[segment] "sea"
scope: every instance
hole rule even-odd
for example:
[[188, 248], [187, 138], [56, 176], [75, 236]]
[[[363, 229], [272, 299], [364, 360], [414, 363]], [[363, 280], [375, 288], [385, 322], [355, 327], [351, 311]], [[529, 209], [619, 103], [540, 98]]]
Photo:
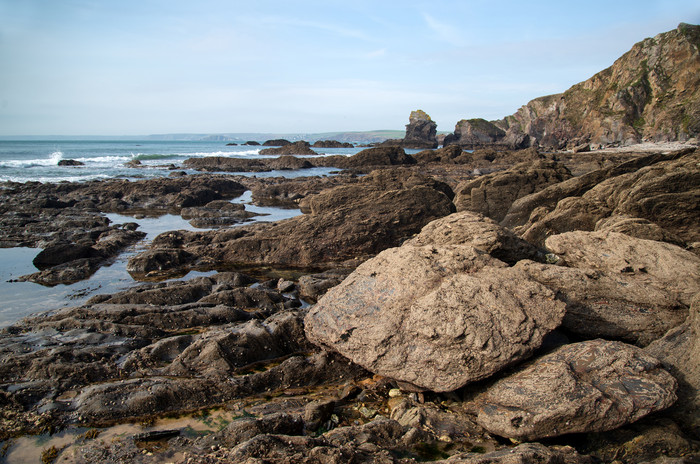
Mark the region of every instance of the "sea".
[[[0, 140], [0, 189], [5, 182], [79, 182], [117, 178], [134, 180], [169, 176], [173, 165], [180, 169], [184, 159], [200, 157], [260, 158], [259, 152], [264, 146], [229, 145], [227, 141], [174, 140]], [[35, 248], [0, 248], [0, 328], [5, 327], [29, 315], [79, 305], [96, 294], [115, 293], [137, 284], [125, 269], [128, 258], [146, 248], [151, 240], [160, 233], [171, 230], [194, 229], [188, 222], [175, 215], [165, 215], [158, 218], [137, 218], [115, 214], [105, 214], [113, 223], [136, 222], [147, 235], [144, 240], [126, 250], [109, 264], [102, 267], [90, 279], [69, 285], [47, 287], [33, 283], [12, 281], [21, 276], [36, 272], [31, 260], [42, 250]], [[252, 206], [250, 191], [231, 201], [244, 204], [246, 209], [260, 214], [255, 221], [277, 221], [301, 214], [299, 210]], [[296, 171], [278, 171], [251, 173], [228, 173], [247, 176], [268, 177], [328, 176], [338, 170], [331, 168], [313, 168]], [[359, 148], [330, 148], [314, 149], [320, 154], [351, 156], [363, 149]], [[78, 160], [82, 166], [58, 166], [60, 160]], [[141, 168], [130, 168], [124, 164], [137, 159], [141, 164]], [[192, 272], [181, 279], [189, 279], [205, 273]]]

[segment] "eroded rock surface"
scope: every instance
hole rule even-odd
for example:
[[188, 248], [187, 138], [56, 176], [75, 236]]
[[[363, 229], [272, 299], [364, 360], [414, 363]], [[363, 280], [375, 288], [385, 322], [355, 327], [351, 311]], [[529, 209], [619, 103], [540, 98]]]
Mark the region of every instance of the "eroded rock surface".
[[557, 162], [545, 160], [540, 160], [533, 163], [529, 162], [519, 164], [506, 171], [493, 173], [464, 183], [457, 187], [455, 202], [458, 211], [467, 210], [478, 212], [492, 218], [497, 221], [501, 221], [506, 215], [513, 202], [517, 199], [533, 193], [550, 185], [559, 183], [571, 177], [570, 173], [567, 168]]
[[659, 281], [648, 275], [613, 272], [590, 268], [570, 268], [527, 261], [522, 261], [515, 265], [534, 279], [557, 293], [566, 304], [566, 315], [563, 321], [563, 328], [586, 338], [603, 338], [620, 340], [644, 346], [661, 337], [669, 330], [683, 323], [688, 315], [688, 307], [679, 300], [678, 296], [666, 290], [664, 283]]
[[594, 340], [564, 346], [535, 361], [520, 371], [495, 383], [477, 401], [480, 406], [477, 422], [491, 432], [501, 436], [523, 440], [533, 440], [570, 433], [610, 430], [634, 421], [648, 414], [671, 406], [676, 400], [675, 392], [677, 384], [675, 378], [662, 368], [659, 361], [638, 348], [618, 342]]
[[25, 320], [3, 330], [0, 340], [0, 375], [3, 380], [3, 420], [13, 418], [14, 427], [32, 431], [37, 417], [45, 417], [56, 425], [75, 422], [96, 424], [166, 412], [202, 408], [263, 391], [296, 386], [309, 386], [349, 379], [365, 371], [317, 350], [306, 340], [302, 324], [304, 312], [297, 309], [301, 304], [296, 298], [259, 286], [251, 286], [252, 279], [238, 273], [222, 273], [189, 281], [144, 285], [117, 294], [94, 297], [84, 305]]
[[522, 229], [522, 237], [533, 243], [542, 243], [549, 235], [576, 230], [593, 231], [600, 220], [612, 216], [621, 215], [649, 220], [674, 236], [678, 237], [688, 244], [700, 240], [700, 231], [697, 226], [700, 221], [700, 214], [697, 206], [700, 195], [700, 152], [696, 151], [674, 160], [659, 162], [643, 168], [602, 181], [580, 196], [569, 196], [558, 201], [555, 208], [551, 211], [544, 211], [533, 218]]
[[495, 221], [480, 214], [468, 211], [462, 211], [431, 222], [424, 227], [418, 235], [407, 241], [405, 245], [417, 246], [430, 245], [469, 245], [492, 256], [512, 265], [523, 259], [543, 260], [545, 252], [518, 237], [509, 230], [502, 227]]
[[692, 299], [700, 290], [700, 257], [675, 245], [649, 240], [640, 239], [616, 232], [597, 232], [575, 231], [549, 237], [546, 242], [547, 248], [561, 258], [565, 264], [571, 267], [604, 271], [613, 274], [625, 274], [633, 277], [638, 282], [648, 284], [665, 292], [686, 306], [690, 306]]
[[467, 246], [451, 245], [405, 246], [387, 250], [360, 266], [338, 286], [326, 293], [305, 318], [307, 336], [313, 342], [337, 351], [370, 371], [434, 391], [451, 391], [473, 381], [482, 379], [515, 362], [529, 356], [541, 344], [543, 337], [559, 325], [564, 314], [564, 304], [555, 300], [552, 292], [496, 259]]
[[700, 356], [700, 294], [693, 299], [688, 319], [682, 324], [670, 331], [662, 338], [649, 345], [645, 350], [651, 355], [660, 359], [673, 375], [677, 378], [679, 383], [678, 393], [679, 401], [668, 411], [691, 431], [694, 439], [700, 439], [700, 364], [698, 360]]

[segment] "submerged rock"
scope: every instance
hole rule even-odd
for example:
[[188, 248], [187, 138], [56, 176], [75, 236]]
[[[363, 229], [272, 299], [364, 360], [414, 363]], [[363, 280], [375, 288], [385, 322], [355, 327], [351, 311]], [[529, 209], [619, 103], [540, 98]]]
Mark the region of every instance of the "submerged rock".
[[541, 358], [514, 374], [498, 381], [476, 400], [479, 407], [477, 422], [493, 434], [520, 440], [534, 440], [571, 433], [611, 430], [636, 420], [652, 412], [663, 410], [675, 402], [677, 381], [661, 365], [659, 361], [638, 348], [618, 342], [594, 340], [564, 346]]

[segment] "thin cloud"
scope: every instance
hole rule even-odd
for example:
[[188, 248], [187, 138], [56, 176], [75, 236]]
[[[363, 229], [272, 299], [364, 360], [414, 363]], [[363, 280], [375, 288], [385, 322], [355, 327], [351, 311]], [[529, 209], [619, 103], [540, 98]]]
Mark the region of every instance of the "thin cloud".
[[260, 23], [279, 25], [285, 25], [305, 29], [316, 29], [332, 33], [339, 36], [357, 39], [369, 42], [374, 41], [372, 37], [361, 30], [343, 27], [335, 24], [305, 20], [300, 19], [275, 16], [270, 16], [257, 20]]
[[460, 29], [454, 26], [438, 20], [432, 16], [426, 13], [423, 13], [423, 17], [427, 25], [435, 34], [438, 40], [442, 41], [457, 47], [462, 47], [468, 44], [467, 43]]
[[386, 56], [387, 52], [387, 48], [380, 48], [382, 49], [375, 50], [371, 52], [365, 54], [364, 57], [368, 59], [373, 59], [380, 58]]

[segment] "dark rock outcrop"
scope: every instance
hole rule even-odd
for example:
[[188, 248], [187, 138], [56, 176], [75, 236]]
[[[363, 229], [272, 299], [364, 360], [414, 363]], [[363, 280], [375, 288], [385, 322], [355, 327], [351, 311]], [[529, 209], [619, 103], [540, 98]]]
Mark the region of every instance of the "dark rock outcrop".
[[80, 161], [69, 159], [63, 159], [58, 161], [58, 166], [66, 166], [68, 167], [83, 166], [86, 164]]
[[363, 171], [369, 171], [381, 167], [401, 165], [409, 165], [416, 164], [415, 160], [411, 155], [407, 155], [402, 147], [392, 146], [382, 146], [365, 149], [349, 157], [341, 155], [328, 156], [310, 159], [310, 162], [317, 166], [326, 166]]
[[289, 143], [275, 148], [268, 148], [260, 150], [259, 155], [319, 155], [315, 151], [310, 148], [310, 144], [305, 141], [298, 141], [293, 143]]
[[314, 148], [352, 148], [355, 146], [351, 143], [347, 142], [341, 142], [334, 140], [319, 140], [314, 142], [312, 146]]
[[181, 211], [182, 218], [188, 220], [192, 226], [199, 228], [213, 228], [224, 227], [248, 221], [253, 217], [258, 216], [258, 214], [246, 211], [244, 205], [230, 202], [225, 200], [217, 200], [200, 207], [195, 207], [183, 208]]
[[421, 177], [408, 175], [384, 176], [379, 171], [354, 185], [336, 188], [322, 193], [318, 199], [306, 198], [311, 213], [275, 223], [245, 226], [234, 229], [208, 232], [192, 232], [182, 231], [158, 236], [152, 243], [150, 251], [131, 258], [128, 265], [129, 271], [138, 274], [154, 268], [162, 267], [162, 263], [152, 263], [152, 255], [160, 250], [170, 252], [180, 250], [198, 258], [194, 261], [182, 264], [205, 267], [226, 264], [271, 264], [295, 267], [329, 266], [349, 261], [356, 263], [385, 249], [396, 245], [420, 230], [422, 226], [435, 219], [454, 212], [454, 206], [443, 190], [449, 191], [449, 187]]
[[[473, 149], [488, 146], [496, 145], [506, 147], [506, 144], [502, 142], [506, 134], [504, 130], [494, 124], [483, 119], [477, 118], [478, 119], [461, 120], [456, 124], [454, 133], [446, 136], [444, 142], [445, 146], [452, 145], [456, 145], [468, 149]], [[519, 145], [510, 148], [521, 148]]]
[[289, 155], [272, 158], [251, 159], [243, 158], [214, 157], [196, 158], [191, 158], [184, 161], [183, 166], [201, 171], [216, 172], [267, 172], [275, 170], [294, 170], [311, 168], [312, 164], [307, 160]]
[[411, 112], [409, 119], [409, 123], [406, 127], [406, 132], [403, 139], [392, 139], [381, 143], [382, 146], [398, 146], [406, 148], [421, 149], [428, 149], [437, 148], [438, 144], [437, 139], [437, 124], [432, 120], [428, 114], [421, 110], [416, 110]]
[[288, 145], [292, 143], [288, 140], [284, 139], [271, 139], [273, 140], [268, 140], [263, 143], [262, 146], [271, 147], [269, 146], [276, 147], [280, 147]]

